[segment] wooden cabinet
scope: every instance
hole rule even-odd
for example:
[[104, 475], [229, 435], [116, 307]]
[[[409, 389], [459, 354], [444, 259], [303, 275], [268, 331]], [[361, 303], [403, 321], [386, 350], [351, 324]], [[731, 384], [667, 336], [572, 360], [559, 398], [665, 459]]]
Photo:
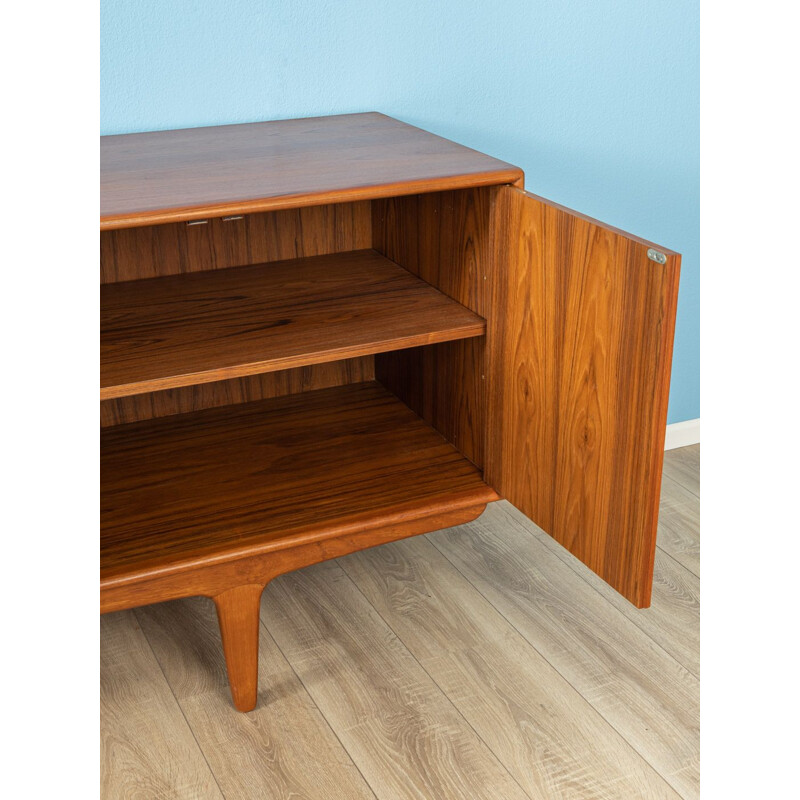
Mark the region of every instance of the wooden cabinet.
[[493, 500], [505, 497], [639, 608], [649, 605], [652, 577], [680, 256], [525, 192], [520, 169], [376, 113], [105, 137], [101, 141], [101, 612], [204, 594], [216, 602], [234, 703], [243, 711], [256, 705], [258, 607], [265, 583], [281, 573], [378, 544], [471, 521]]

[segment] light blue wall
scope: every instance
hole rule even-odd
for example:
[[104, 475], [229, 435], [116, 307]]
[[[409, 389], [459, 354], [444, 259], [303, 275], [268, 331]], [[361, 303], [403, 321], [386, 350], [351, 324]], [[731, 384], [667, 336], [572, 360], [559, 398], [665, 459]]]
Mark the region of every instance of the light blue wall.
[[670, 423], [699, 417], [699, 13], [697, 0], [341, 0], [286, 0], [282, 3], [253, 0], [102, 0], [101, 132], [106, 134], [373, 110], [378, 110], [523, 167], [529, 190], [684, 253], [669, 416]]

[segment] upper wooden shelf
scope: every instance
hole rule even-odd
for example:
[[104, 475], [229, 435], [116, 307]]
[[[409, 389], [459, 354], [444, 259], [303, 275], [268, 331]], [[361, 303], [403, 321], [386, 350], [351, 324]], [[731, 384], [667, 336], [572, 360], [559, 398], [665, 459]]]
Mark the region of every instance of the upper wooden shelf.
[[123, 228], [293, 207], [505, 183], [521, 183], [524, 174], [519, 168], [373, 111], [368, 113], [101, 137], [101, 229]]
[[101, 285], [101, 400], [267, 372], [485, 334], [486, 321], [374, 250], [362, 250], [244, 267]]

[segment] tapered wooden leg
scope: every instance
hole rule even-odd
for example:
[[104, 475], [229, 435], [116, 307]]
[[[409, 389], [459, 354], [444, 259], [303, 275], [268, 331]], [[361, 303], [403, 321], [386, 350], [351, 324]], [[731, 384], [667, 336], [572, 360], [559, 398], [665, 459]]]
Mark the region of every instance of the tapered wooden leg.
[[236, 708], [241, 711], [250, 711], [254, 709], [257, 698], [258, 664], [259, 610], [264, 585], [244, 585], [226, 591], [214, 597], [218, 617], [232, 698]]

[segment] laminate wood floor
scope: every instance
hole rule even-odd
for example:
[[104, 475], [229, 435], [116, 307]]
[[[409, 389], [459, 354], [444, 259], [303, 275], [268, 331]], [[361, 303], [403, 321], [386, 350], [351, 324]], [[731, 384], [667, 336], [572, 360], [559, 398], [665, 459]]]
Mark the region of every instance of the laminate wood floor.
[[213, 602], [197, 597], [104, 616], [101, 625], [101, 783], [103, 800], [123, 798], [305, 798], [309, 800], [483, 798], [500, 800], [690, 798], [699, 796], [699, 447], [666, 452], [652, 607], [638, 611], [506, 502], [491, 504], [483, 516], [470, 524], [368, 550], [273, 580], [263, 594], [259, 705], [253, 713], [240, 714], [231, 705]]

